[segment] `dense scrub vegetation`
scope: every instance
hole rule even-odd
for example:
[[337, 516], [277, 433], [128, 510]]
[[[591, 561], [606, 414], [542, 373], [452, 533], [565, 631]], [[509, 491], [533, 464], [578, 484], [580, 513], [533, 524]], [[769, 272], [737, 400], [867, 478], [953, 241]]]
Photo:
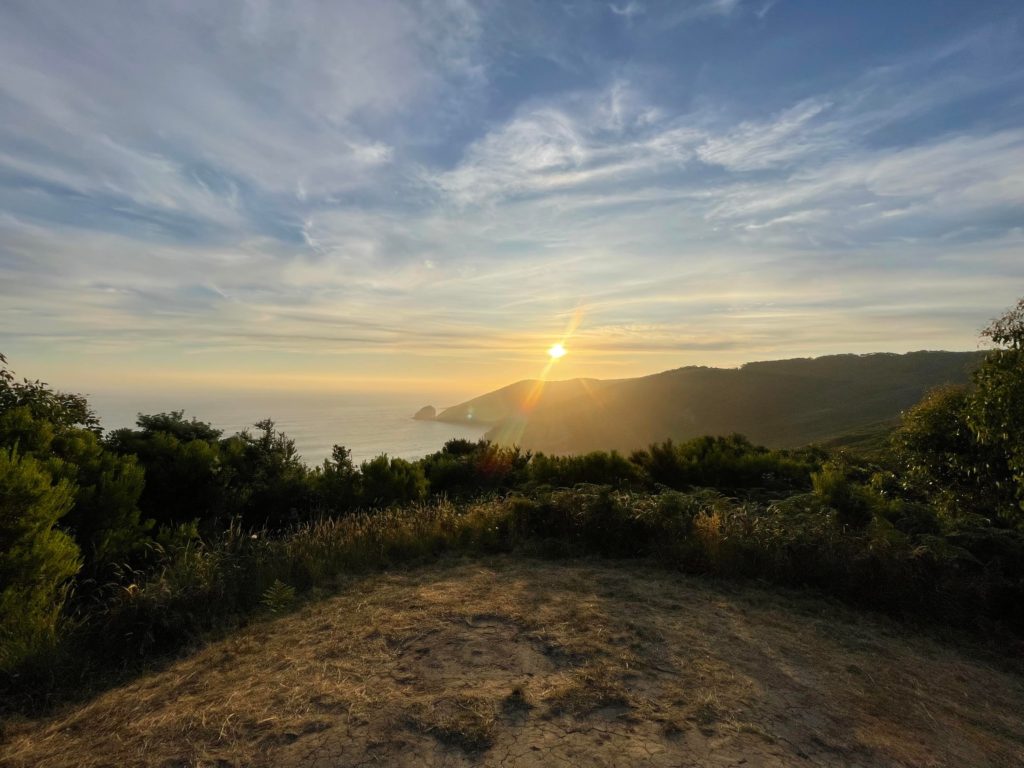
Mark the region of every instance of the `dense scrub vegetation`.
[[41, 705], [51, 696], [169, 651], [260, 610], [282, 610], [301, 596], [335, 588], [345, 575], [436, 556], [443, 551], [482, 552], [523, 551], [545, 556], [650, 557], [688, 572], [757, 578], [815, 588], [854, 603], [908, 617], [972, 627], [986, 633], [1024, 634], [1024, 301], [984, 332], [995, 344], [967, 387], [938, 388], [906, 413], [884, 448], [864, 453], [835, 449], [767, 450], [737, 435], [656, 444], [627, 456], [603, 451], [580, 456], [549, 456], [458, 439], [440, 451], [415, 462], [382, 456], [356, 466], [342, 445], [318, 468], [303, 465], [292, 441], [267, 419], [232, 437], [179, 412], [139, 416], [136, 428], [103, 433], [85, 398], [54, 391], [41, 381], [17, 380], [0, 355], [0, 688], [21, 705]]

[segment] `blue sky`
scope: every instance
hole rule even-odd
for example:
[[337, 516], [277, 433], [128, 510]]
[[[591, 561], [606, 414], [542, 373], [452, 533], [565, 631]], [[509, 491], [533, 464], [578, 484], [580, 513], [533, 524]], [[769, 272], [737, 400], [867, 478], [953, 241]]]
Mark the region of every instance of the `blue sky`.
[[1024, 294], [1024, 10], [1019, 2], [712, 0], [585, 2], [101, 2], [31, 0], [0, 5], [0, 346], [20, 373], [44, 377], [64, 388], [169, 387], [394, 388], [468, 393], [539, 373], [547, 346], [572, 331], [553, 376], [630, 376], [674, 367], [845, 352], [976, 348], [978, 328]]

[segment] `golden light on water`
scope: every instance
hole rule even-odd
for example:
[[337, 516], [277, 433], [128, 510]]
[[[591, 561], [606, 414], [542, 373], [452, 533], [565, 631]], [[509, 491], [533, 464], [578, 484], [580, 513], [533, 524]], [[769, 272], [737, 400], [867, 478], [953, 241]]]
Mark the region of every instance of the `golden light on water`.
[[562, 358], [566, 354], [566, 350], [561, 343], [557, 343], [548, 348], [548, 356], [554, 360]]

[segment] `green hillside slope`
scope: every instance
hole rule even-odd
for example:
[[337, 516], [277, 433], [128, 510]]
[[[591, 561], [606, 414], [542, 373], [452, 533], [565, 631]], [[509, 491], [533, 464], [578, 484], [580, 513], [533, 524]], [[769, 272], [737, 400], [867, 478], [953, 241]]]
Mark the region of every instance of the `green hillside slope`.
[[525, 380], [445, 410], [437, 418], [447, 421], [472, 421], [494, 425], [487, 436], [496, 441], [552, 453], [578, 453], [594, 450], [629, 450], [668, 438], [683, 439], [705, 434], [745, 433], [752, 441], [774, 447], [791, 447], [825, 441], [890, 422], [931, 388], [946, 383], [966, 383], [971, 369], [982, 359], [983, 352], [916, 352], [904, 354], [843, 355], [751, 363], [735, 369], [687, 367], [639, 378], [615, 380], [580, 379], [545, 383]]

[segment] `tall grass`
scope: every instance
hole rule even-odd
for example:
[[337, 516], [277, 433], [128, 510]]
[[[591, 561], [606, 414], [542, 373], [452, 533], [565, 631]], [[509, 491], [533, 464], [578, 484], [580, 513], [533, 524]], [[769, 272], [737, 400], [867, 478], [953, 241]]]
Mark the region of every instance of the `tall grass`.
[[236, 622], [260, 610], [266, 591], [278, 583], [294, 589], [299, 595], [336, 588], [342, 577], [392, 566], [427, 561], [448, 550], [491, 551], [507, 545], [500, 528], [504, 515], [500, 503], [481, 503], [462, 507], [444, 501], [310, 522], [285, 533], [273, 534], [265, 530], [247, 531], [233, 525], [221, 538], [210, 542], [193, 542], [174, 551], [162, 552], [162, 564], [126, 587], [118, 585], [103, 603], [102, 609], [89, 616], [77, 634], [87, 647], [96, 647], [102, 637], [106, 662], [129, 663], [132, 659], [170, 651], [216, 627]]
[[879, 516], [866, 526], [851, 527], [815, 493], [798, 494], [777, 502], [738, 500], [711, 490], [654, 493], [616, 491], [606, 486], [581, 485], [574, 488], [460, 504], [444, 501], [321, 520], [278, 534], [232, 527], [217, 539], [158, 550], [158, 566], [109, 588], [75, 618], [71, 629], [53, 649], [46, 679], [28, 669], [4, 676], [8, 692], [37, 705], [55, 686], [74, 689], [112, 670], [127, 670], [143, 661], [171, 653], [268, 610], [281, 610], [295, 599], [331, 593], [350, 576], [389, 567], [427, 562], [446, 552], [474, 554], [515, 551], [550, 556], [651, 557], [666, 566], [688, 572], [762, 579], [785, 585], [809, 586], [854, 603], [905, 616], [991, 628], [996, 623], [1015, 632], [1024, 632], [1024, 542], [1019, 534], [977, 527], [945, 536], [903, 534]]

